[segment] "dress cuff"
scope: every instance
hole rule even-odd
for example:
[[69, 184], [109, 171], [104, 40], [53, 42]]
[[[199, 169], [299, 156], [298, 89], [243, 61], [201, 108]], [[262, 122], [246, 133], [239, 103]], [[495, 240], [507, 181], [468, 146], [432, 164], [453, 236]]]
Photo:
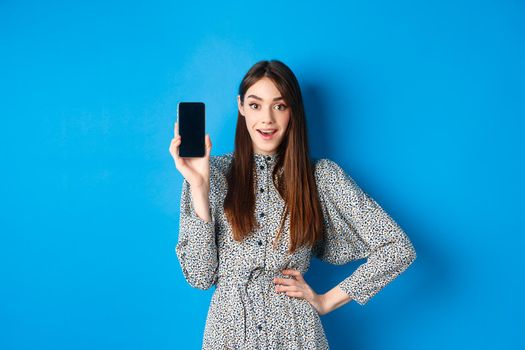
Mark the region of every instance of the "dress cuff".
[[362, 294], [356, 294], [350, 285], [348, 279], [344, 280], [338, 284], [339, 288], [349, 295], [351, 299], [356, 301], [359, 305], [365, 305], [368, 301], [370, 298], [370, 296]]

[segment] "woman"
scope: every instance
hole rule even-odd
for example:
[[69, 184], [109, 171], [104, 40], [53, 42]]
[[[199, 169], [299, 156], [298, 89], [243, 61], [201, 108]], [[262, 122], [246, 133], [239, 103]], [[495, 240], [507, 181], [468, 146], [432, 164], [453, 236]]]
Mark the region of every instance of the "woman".
[[[362, 305], [409, 266], [416, 258], [414, 247], [399, 225], [335, 162], [326, 158], [310, 161], [305, 115], [301, 92], [295, 75], [285, 64], [277, 60], [257, 62], [247, 73], [239, 86], [238, 115], [234, 151], [220, 156], [210, 156], [212, 144], [209, 135], [205, 136], [206, 153], [204, 158], [182, 158], [178, 156], [178, 148], [182, 141], [176, 124], [170, 150], [177, 168], [184, 177], [181, 198], [179, 238], [175, 250], [185, 278], [191, 286], [202, 289], [216, 285], [208, 311], [202, 345], [202, 349], [329, 349], [328, 343], [319, 317], [353, 300]], [[340, 265], [357, 259], [368, 258], [353, 273], [325, 294], [317, 294], [304, 279], [312, 256], [332, 264]]]

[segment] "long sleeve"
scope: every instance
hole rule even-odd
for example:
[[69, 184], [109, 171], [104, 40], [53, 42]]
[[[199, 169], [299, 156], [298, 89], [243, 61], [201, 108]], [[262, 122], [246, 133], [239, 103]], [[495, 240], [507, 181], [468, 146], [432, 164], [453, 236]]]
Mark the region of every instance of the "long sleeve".
[[364, 305], [372, 297], [408, 267], [416, 258], [416, 252], [410, 240], [401, 228], [379, 204], [359, 187], [353, 179], [335, 162], [326, 158], [320, 160], [316, 167], [316, 177], [319, 184], [319, 194], [323, 209], [325, 235], [325, 239], [315, 246], [313, 252], [317, 258], [330, 263], [340, 265], [358, 259], [366, 258], [366, 262], [360, 265], [353, 273], [337, 285], [360, 305]]
[[[215, 229], [215, 216], [213, 208], [213, 202], [210, 198], [210, 205], [212, 221], [207, 223], [197, 215], [194, 209], [192, 199], [189, 183], [184, 178], [182, 189], [180, 207], [180, 224], [178, 240], [175, 250], [185, 278], [189, 284], [193, 287], [206, 290], [216, 283], [217, 278], [218, 256]], [[210, 195], [211, 193], [211, 184], [210, 186]]]

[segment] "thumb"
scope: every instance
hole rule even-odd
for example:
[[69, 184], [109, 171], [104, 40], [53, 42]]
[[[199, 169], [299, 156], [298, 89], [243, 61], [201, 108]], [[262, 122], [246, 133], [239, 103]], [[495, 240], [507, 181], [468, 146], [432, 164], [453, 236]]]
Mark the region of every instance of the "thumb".
[[209, 134], [206, 134], [205, 141], [206, 155], [207, 157], [210, 156], [211, 152], [212, 145], [211, 140]]

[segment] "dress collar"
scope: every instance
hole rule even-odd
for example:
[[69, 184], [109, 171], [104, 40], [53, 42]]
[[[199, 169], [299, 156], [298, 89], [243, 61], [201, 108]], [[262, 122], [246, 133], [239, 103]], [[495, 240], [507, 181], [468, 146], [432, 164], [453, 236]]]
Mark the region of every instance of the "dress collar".
[[268, 155], [263, 154], [254, 152], [253, 155], [254, 162], [256, 166], [257, 171], [264, 170], [262, 169], [267, 169], [272, 170], [276, 164], [278, 155], [277, 153], [272, 154]]
[[[254, 162], [258, 165], [271, 165], [273, 166], [277, 162], [278, 154], [277, 152], [273, 154], [267, 155], [259, 153], [254, 152], [253, 155]], [[233, 152], [229, 152], [229, 156], [233, 158]]]
[[275, 153], [268, 155], [254, 152], [254, 159], [257, 161], [275, 162], [277, 158], [277, 153]]

